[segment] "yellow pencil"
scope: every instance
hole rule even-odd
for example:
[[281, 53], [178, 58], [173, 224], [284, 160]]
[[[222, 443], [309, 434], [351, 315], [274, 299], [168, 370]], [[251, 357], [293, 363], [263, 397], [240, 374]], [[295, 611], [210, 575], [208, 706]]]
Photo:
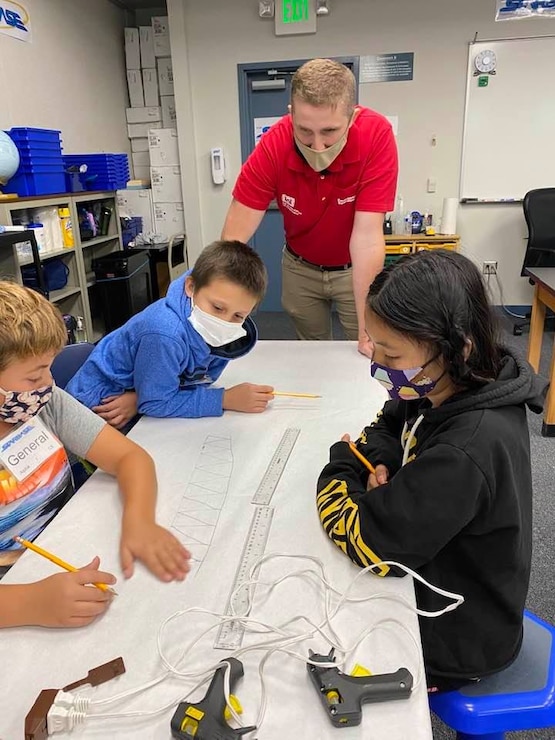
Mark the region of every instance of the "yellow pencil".
[[[14, 540], [25, 547], [44, 557], [48, 560], [66, 570], [70, 572], [75, 572], [79, 569], [64, 561], [35, 544], [18, 536], [13, 538]], [[108, 592], [117, 595], [116, 591], [104, 583], [92, 583], [95, 587], [104, 592]]]
[[371, 463], [361, 454], [353, 442], [348, 442], [349, 446], [354, 455], [361, 461], [370, 472], [374, 474], [376, 473], [375, 469]]
[[301, 393], [288, 392], [272, 391], [272, 395], [277, 396], [291, 397], [304, 398], [321, 398], [321, 395]]

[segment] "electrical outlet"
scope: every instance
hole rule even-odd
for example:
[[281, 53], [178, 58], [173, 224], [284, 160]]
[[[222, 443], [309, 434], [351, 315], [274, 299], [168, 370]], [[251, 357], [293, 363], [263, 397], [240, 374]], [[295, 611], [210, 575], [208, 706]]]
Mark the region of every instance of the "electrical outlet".
[[482, 271], [484, 275], [497, 275], [497, 268], [498, 264], [497, 261], [484, 261], [482, 267]]

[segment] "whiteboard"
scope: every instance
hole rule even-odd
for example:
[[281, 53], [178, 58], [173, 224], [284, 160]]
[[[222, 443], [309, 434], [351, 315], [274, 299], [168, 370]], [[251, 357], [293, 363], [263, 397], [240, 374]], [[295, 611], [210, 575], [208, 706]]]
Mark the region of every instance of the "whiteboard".
[[[470, 44], [467, 74], [467, 86], [460, 191], [461, 199], [502, 201], [523, 198], [526, 192], [535, 188], [555, 186], [555, 37], [479, 42]], [[474, 76], [474, 57], [481, 51], [486, 49], [494, 51], [497, 58], [496, 74], [488, 76], [488, 86], [479, 87], [478, 76]]]

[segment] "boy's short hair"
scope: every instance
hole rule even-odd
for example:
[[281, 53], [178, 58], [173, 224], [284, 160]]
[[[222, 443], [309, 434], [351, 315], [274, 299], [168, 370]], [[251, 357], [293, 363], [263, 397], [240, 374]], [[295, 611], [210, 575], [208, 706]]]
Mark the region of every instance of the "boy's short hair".
[[39, 293], [10, 281], [0, 280], [0, 371], [4, 370], [14, 359], [24, 359], [52, 351], [59, 352], [67, 341], [67, 332], [59, 310]]
[[214, 279], [223, 278], [240, 286], [257, 299], [257, 304], [263, 299], [267, 286], [267, 271], [259, 255], [249, 246], [239, 241], [215, 241], [204, 249], [197, 259], [192, 270], [191, 276], [196, 291], [209, 284]]
[[352, 115], [356, 99], [356, 83], [354, 75], [350, 69], [341, 63], [328, 59], [313, 59], [302, 65], [293, 75], [291, 87], [291, 101], [294, 107], [295, 98], [318, 107], [329, 106], [334, 109], [340, 104], [344, 104], [348, 117]]

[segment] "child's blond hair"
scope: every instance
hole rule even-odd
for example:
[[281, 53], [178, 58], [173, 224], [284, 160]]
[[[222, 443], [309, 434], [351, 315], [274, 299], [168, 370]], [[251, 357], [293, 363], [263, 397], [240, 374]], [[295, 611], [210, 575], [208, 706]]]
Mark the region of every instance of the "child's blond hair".
[[0, 280], [0, 372], [15, 359], [24, 359], [53, 351], [58, 353], [67, 341], [67, 332], [61, 315], [57, 308], [39, 293], [13, 282]]

